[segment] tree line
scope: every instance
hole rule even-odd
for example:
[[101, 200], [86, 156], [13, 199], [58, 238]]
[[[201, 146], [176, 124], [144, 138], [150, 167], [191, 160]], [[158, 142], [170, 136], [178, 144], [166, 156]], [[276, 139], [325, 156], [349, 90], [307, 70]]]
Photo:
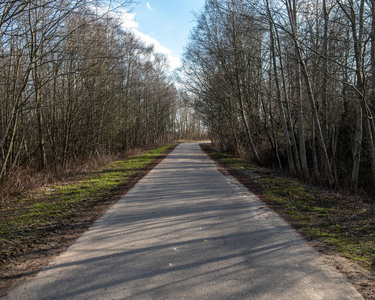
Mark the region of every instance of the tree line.
[[[86, 157], [127, 150], [133, 148], [164, 143], [183, 137], [187, 111], [183, 106], [184, 100], [171, 78], [166, 57], [156, 52], [152, 46], [147, 45], [132, 33], [123, 29], [116, 15], [117, 7], [111, 8], [106, 6], [109, 2], [95, 2], [82, 0], [68, 1], [33, 0], [29, 1], [0, 1], [0, 179], [4, 180], [17, 168], [26, 167], [42, 171], [46, 166], [59, 165]], [[126, 0], [121, 3], [122, 7], [127, 7], [134, 1]]]
[[250, 156], [255, 162], [288, 171], [293, 175], [334, 187], [350, 187], [354, 189], [373, 186], [375, 178], [375, 131], [374, 122], [375, 100], [375, 0], [308, 0], [206, 0], [205, 6], [196, 17], [197, 24], [193, 30], [184, 54], [184, 71], [187, 89], [194, 99], [195, 108], [200, 114], [208, 127], [213, 141], [226, 151]]

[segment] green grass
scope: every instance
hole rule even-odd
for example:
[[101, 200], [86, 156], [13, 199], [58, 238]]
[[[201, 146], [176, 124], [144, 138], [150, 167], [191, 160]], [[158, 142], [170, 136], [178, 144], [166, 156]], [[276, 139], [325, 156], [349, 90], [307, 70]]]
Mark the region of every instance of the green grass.
[[50, 231], [64, 223], [71, 223], [73, 219], [81, 217], [85, 218], [85, 211], [94, 209], [106, 200], [106, 195], [112, 191], [117, 187], [127, 182], [161, 155], [168, 149], [176, 144], [173, 144], [148, 151], [142, 154], [114, 162], [94, 172], [74, 178], [67, 182], [59, 183], [32, 192], [19, 198], [0, 210], [0, 263], [5, 261], [9, 257], [15, 256], [33, 240]]
[[363, 266], [373, 270], [375, 266], [375, 216], [374, 205], [367, 204], [355, 197], [347, 197], [337, 194], [333, 194], [305, 184], [295, 179], [278, 174], [267, 169], [258, 167], [244, 160], [221, 153], [206, 145], [205, 149], [216, 159], [241, 178], [246, 178], [252, 182], [252, 187], [256, 186], [256, 192], [262, 196], [268, 204], [284, 215], [294, 227], [301, 229], [304, 235], [310, 239], [316, 239], [322, 241], [332, 249], [340, 252], [348, 258], [358, 262]]

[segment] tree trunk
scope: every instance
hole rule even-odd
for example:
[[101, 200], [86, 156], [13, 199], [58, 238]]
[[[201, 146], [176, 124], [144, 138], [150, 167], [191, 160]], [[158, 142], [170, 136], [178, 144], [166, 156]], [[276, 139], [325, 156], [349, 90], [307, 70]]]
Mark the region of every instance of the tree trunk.
[[311, 105], [313, 117], [315, 122], [317, 132], [321, 150], [325, 161], [325, 166], [327, 169], [327, 177], [329, 185], [332, 186], [334, 185], [334, 179], [330, 160], [328, 154], [321, 127], [319, 119], [318, 113], [312, 88], [306, 64], [302, 58], [301, 47], [299, 43], [298, 36], [296, 30], [297, 26], [296, 21], [296, 8], [297, 6], [295, 1], [293, 1], [293, 7], [290, 0], [286, 2], [292, 31], [292, 36], [295, 47], [297, 58], [302, 69], [303, 76], [305, 80], [308, 96]]
[[294, 177], [296, 174], [296, 169], [294, 163], [291, 144], [285, 116], [284, 108], [282, 104], [280, 84], [277, 69], [276, 57], [275, 48], [273, 28], [274, 26], [272, 17], [269, 8], [269, 4], [268, 0], [267, 1], [267, 11], [269, 19], [270, 39], [270, 48], [272, 59], [273, 69], [276, 88], [276, 95], [283, 127], [284, 134], [287, 148], [288, 163], [290, 172]]
[[351, 188], [355, 190], [357, 189], [360, 164], [361, 153], [362, 139], [362, 126], [363, 122], [362, 117], [362, 109], [361, 104], [359, 99], [358, 98], [356, 105], [356, 117], [355, 136], [353, 148], [353, 163], [351, 179]]

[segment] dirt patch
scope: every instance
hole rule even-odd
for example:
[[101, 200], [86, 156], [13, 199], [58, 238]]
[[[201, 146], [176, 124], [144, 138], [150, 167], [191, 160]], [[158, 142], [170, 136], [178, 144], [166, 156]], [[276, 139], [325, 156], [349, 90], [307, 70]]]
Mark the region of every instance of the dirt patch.
[[209, 144], [201, 144], [202, 150], [211, 157], [212, 160], [216, 162], [219, 170], [223, 173], [227, 173], [234, 177], [247, 188], [255, 194], [272, 209], [277, 213], [295, 229], [302, 236], [307, 240], [309, 244], [317, 250], [328, 264], [340, 271], [353, 285], [366, 300], [375, 299], [375, 272], [363, 267], [357, 262], [347, 259], [342, 253], [338, 252], [335, 248], [324, 243], [315, 237], [309, 234], [301, 228], [301, 224], [297, 222], [286, 212], [284, 207], [270, 200], [267, 195], [263, 193], [263, 188], [259, 182], [262, 177], [267, 177], [270, 171], [265, 169], [260, 172], [248, 170], [244, 171], [245, 170], [238, 171], [231, 168], [211, 154], [213, 149]]
[[0, 297], [5, 296], [14, 286], [27, 278], [36, 274], [38, 270], [46, 266], [50, 260], [64, 251], [80, 236], [88, 229], [93, 222], [102, 216], [109, 208], [113, 204], [119, 200], [124, 195], [140, 180], [167, 156], [177, 145], [169, 149], [150, 164], [135, 174], [126, 182], [117, 186], [104, 195], [102, 195], [93, 201], [89, 201], [87, 205], [81, 209], [73, 216], [49, 227], [36, 236], [34, 235], [28, 239], [26, 238], [23, 243], [17, 246], [16, 251], [1, 261], [0, 274]]

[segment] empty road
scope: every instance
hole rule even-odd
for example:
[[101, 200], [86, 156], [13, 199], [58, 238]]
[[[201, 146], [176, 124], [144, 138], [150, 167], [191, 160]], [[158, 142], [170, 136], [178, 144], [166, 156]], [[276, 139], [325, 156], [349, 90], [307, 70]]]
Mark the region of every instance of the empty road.
[[286, 223], [268, 208], [254, 195], [229, 176], [224, 176], [216, 169], [215, 165], [200, 149], [198, 143], [187, 143], [179, 146], [132, 189], [68, 249], [34, 277], [20, 285], [3, 299], [29, 300], [74, 299], [201, 299], [285, 299], [289, 300], [296, 299], [362, 299], [355, 289], [334, 269], [325, 265], [316, 252]]

